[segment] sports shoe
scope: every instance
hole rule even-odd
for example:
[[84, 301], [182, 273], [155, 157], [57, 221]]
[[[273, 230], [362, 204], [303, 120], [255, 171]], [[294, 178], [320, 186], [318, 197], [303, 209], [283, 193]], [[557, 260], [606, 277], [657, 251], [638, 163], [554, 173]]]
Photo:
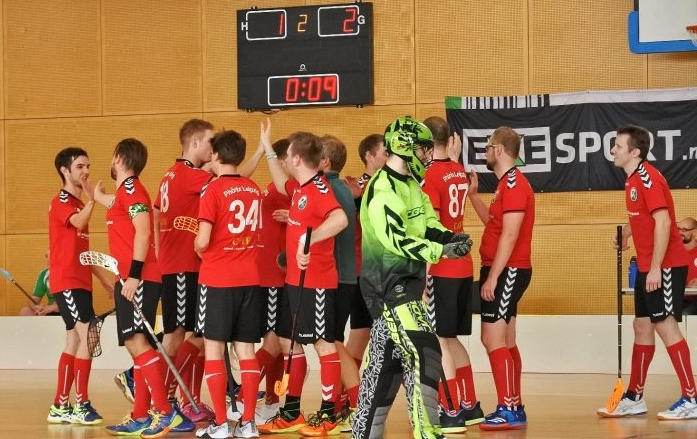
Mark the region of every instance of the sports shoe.
[[303, 436], [312, 437], [320, 437], [335, 435], [339, 435], [340, 433], [339, 423], [335, 418], [331, 417], [325, 413], [318, 411], [318, 412], [311, 414], [308, 418], [306, 425], [298, 429], [298, 433]]
[[602, 417], [609, 418], [617, 418], [621, 417], [642, 415], [647, 413], [647, 406], [645, 400], [642, 398], [636, 401], [625, 396], [622, 397], [622, 398], [615, 409], [611, 413], [604, 407], [602, 407], [597, 410], [597, 414]]
[[58, 405], [54, 403], [50, 406], [49, 413], [47, 417], [47, 421], [51, 423], [72, 423], [72, 408], [70, 404]]
[[356, 408], [346, 408], [342, 410], [341, 417], [339, 421], [339, 429], [341, 433], [352, 432], [352, 424], [354, 419], [356, 415]]
[[114, 381], [121, 391], [126, 399], [131, 403], [135, 402], [134, 401], [134, 384], [132, 372], [132, 369], [128, 369], [118, 374], [114, 377]]
[[464, 409], [450, 411], [440, 406], [439, 407], [439, 412], [440, 426], [443, 433], [463, 433], [467, 431], [464, 415]]
[[108, 434], [120, 436], [140, 436], [142, 432], [150, 426], [151, 422], [150, 416], [141, 422], [133, 419], [129, 415], [125, 416], [120, 424], [105, 427]]
[[141, 438], [146, 439], [157, 438], [165, 436], [169, 431], [181, 424], [183, 420], [176, 409], [170, 409], [170, 413], [165, 414], [155, 410], [150, 410], [149, 413], [152, 418], [150, 426], [141, 433]]
[[228, 423], [226, 422], [221, 425], [216, 425], [213, 421], [208, 427], [196, 430], [196, 437], [203, 438], [224, 439], [232, 437], [232, 431]]
[[479, 424], [485, 420], [484, 414], [479, 401], [477, 401], [474, 406], [468, 409], [461, 403], [460, 407], [464, 412], [465, 425], [468, 426]]
[[301, 412], [297, 417], [293, 418], [291, 414], [282, 408], [279, 408], [277, 414], [269, 419], [263, 424], [257, 426], [260, 433], [268, 434], [293, 432], [297, 431], [306, 425], [306, 420], [303, 414]]
[[242, 413], [244, 409], [243, 403], [235, 400], [234, 402], [230, 397], [226, 397], [226, 408], [227, 406], [226, 413], [227, 419], [230, 421], [238, 422], [241, 418]]
[[265, 423], [277, 413], [281, 406], [281, 403], [274, 403], [272, 404], [265, 404], [261, 405], [255, 409], [255, 418], [256, 424], [260, 425]]
[[697, 419], [697, 404], [686, 397], [682, 396], [679, 400], [674, 403], [668, 410], [657, 413], [658, 420], [678, 420]]
[[192, 405], [187, 401], [182, 407], [180, 413], [195, 423], [206, 421], [211, 421], [215, 420], [215, 415], [214, 411], [210, 407], [205, 404], [201, 402], [196, 403], [199, 409], [199, 413], [195, 413]]
[[523, 405], [518, 407], [516, 411], [503, 405], [497, 405], [496, 411], [486, 416], [484, 422], [479, 424], [480, 429], [485, 431], [498, 430], [520, 429], [527, 427], [527, 420]]
[[246, 422], [241, 422], [237, 423], [232, 432], [232, 437], [237, 438], [256, 438], [260, 435], [254, 420]]
[[176, 410], [178, 414], [182, 417], [182, 422], [177, 426], [171, 429], [171, 432], [175, 433], [186, 432], [190, 432], [196, 430], [196, 425], [189, 418], [182, 414], [180, 407], [179, 409], [179, 404], [176, 398], [170, 398], [169, 401], [171, 405], [173, 410]]
[[70, 422], [74, 424], [89, 425], [95, 425], [103, 423], [103, 418], [98, 413], [91, 405], [90, 400], [82, 402], [75, 405], [72, 411]]

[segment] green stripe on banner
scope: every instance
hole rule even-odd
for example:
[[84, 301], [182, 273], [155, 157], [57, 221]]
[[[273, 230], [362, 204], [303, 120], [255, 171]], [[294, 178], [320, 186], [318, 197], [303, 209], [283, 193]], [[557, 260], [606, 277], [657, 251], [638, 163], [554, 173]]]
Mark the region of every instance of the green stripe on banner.
[[462, 107], [462, 98], [460, 97], [447, 96], [445, 99], [445, 108], [448, 109], [461, 109]]

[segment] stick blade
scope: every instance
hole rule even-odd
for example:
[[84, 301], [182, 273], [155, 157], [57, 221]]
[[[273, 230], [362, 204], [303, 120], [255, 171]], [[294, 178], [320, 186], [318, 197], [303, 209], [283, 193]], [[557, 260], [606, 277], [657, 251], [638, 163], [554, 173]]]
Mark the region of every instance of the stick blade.
[[1, 267], [0, 272], [5, 278], [6, 278], [11, 281], [13, 279], [9, 272], [6, 269], [2, 268]]
[[276, 381], [274, 385], [274, 392], [277, 396], [281, 396], [285, 394], [287, 390], [288, 386], [289, 378], [289, 374], [284, 374], [281, 380]]
[[625, 392], [625, 389], [622, 382], [622, 378], [618, 378], [616, 382], [612, 392], [605, 404], [605, 407], [608, 413], [612, 413], [618, 405], [623, 396]]

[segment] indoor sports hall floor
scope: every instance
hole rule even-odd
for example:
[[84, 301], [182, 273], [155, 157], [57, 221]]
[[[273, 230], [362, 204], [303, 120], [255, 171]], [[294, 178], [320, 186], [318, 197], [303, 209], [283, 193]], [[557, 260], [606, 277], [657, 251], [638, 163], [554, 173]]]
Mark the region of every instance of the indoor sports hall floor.
[[[523, 397], [530, 424], [526, 430], [503, 432], [481, 432], [475, 425], [465, 435], [449, 434], [448, 438], [461, 437], [496, 439], [592, 439], [596, 438], [629, 439], [649, 438], [672, 439], [697, 438], [697, 421], [657, 421], [655, 413], [665, 409], [677, 399], [679, 388], [675, 377], [668, 375], [650, 375], [647, 381], [646, 394], [649, 411], [647, 416], [630, 419], [599, 419], [595, 413], [596, 408], [603, 404], [612, 389], [616, 379], [613, 375], [575, 374], [529, 374], [523, 374]], [[3, 416], [0, 426], [0, 439], [54, 439], [113, 438], [100, 426], [91, 427], [47, 424], [46, 419], [47, 411], [53, 397], [55, 386], [55, 370], [0, 370], [0, 412]], [[93, 370], [90, 384], [90, 400], [109, 424], [120, 422], [129, 409], [128, 403], [114, 384], [112, 379], [117, 370]], [[407, 439], [412, 436], [405, 410], [405, 398], [402, 390], [388, 418], [388, 426], [385, 439]], [[493, 382], [489, 374], [475, 374], [477, 391], [485, 412], [491, 411], [496, 403]], [[307, 382], [303, 406], [306, 412], [317, 408], [319, 400], [318, 371], [312, 371]], [[299, 438], [298, 434], [274, 435], [276, 439]], [[171, 435], [167, 437], [194, 437], [193, 433]], [[348, 433], [341, 438], [351, 438]]]

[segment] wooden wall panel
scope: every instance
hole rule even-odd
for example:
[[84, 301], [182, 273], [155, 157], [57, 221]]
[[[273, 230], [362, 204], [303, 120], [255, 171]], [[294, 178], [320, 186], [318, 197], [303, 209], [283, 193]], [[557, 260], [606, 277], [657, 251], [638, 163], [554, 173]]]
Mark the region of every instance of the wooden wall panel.
[[374, 25], [374, 105], [392, 105], [413, 104], [415, 100], [415, 90], [416, 84], [415, 69], [414, 0], [408, 1], [393, 1], [373, 2]]
[[417, 103], [444, 102], [444, 96], [477, 95], [508, 95], [525, 94], [527, 87], [527, 49], [528, 45], [527, 2], [509, 0], [493, 2], [484, 0], [468, 1], [451, 0], [440, 2], [436, 5], [429, 0], [415, 0], [416, 82], [416, 99]]
[[697, 52], [684, 52], [680, 53], [654, 54], [646, 55], [648, 58], [648, 88], [697, 87]]
[[202, 18], [201, 1], [179, 0], [126, 2], [119, 0], [102, 0], [102, 10], [104, 115], [187, 112], [202, 111], [202, 74], [203, 64], [201, 34]]
[[0, 119], [5, 119], [5, 103], [6, 99], [5, 82], [5, 32], [6, 26], [4, 20], [5, 15], [4, 8], [0, 8], [0, 104]]
[[641, 89], [646, 87], [646, 57], [632, 54], [628, 49], [627, 36], [627, 13], [633, 9], [633, 0], [614, 1], [592, 0], [585, 2], [554, 2], [547, 0], [529, 0], [530, 62], [530, 76], [529, 93], [547, 93], [589, 90], [622, 89]]
[[88, 116], [100, 115], [101, 109], [100, 17], [99, 12], [99, 2], [87, 2], [79, 0], [5, 0], [3, 21], [4, 33], [4, 104], [5, 118]]
[[4, 234], [7, 233], [6, 222], [6, 193], [7, 195], [6, 186], [7, 177], [4, 171], [6, 167], [6, 162], [5, 135], [5, 123], [4, 120], [0, 122], [0, 170], [3, 170], [0, 174], [0, 234]]
[[[148, 163], [141, 177], [153, 198], [162, 174], [181, 153], [178, 137], [178, 131], [182, 123], [197, 114], [178, 115], [139, 116], [100, 118], [56, 119], [6, 122], [7, 163], [5, 169], [7, 202], [12, 208], [7, 211], [7, 228], [14, 233], [39, 233], [47, 231], [47, 210], [51, 199], [61, 187], [61, 182], [53, 164], [56, 153], [64, 147], [73, 145], [83, 147], [90, 155], [92, 180], [103, 180], [107, 193], [113, 193], [114, 187], [109, 172], [114, 146], [123, 138], [134, 137], [142, 141], [149, 149]], [[103, 220], [104, 209], [96, 206], [92, 229], [96, 231], [105, 231]], [[31, 170], [26, 167], [26, 151], [30, 151], [41, 159], [33, 161]], [[32, 175], [41, 175], [36, 180], [30, 181]]]

